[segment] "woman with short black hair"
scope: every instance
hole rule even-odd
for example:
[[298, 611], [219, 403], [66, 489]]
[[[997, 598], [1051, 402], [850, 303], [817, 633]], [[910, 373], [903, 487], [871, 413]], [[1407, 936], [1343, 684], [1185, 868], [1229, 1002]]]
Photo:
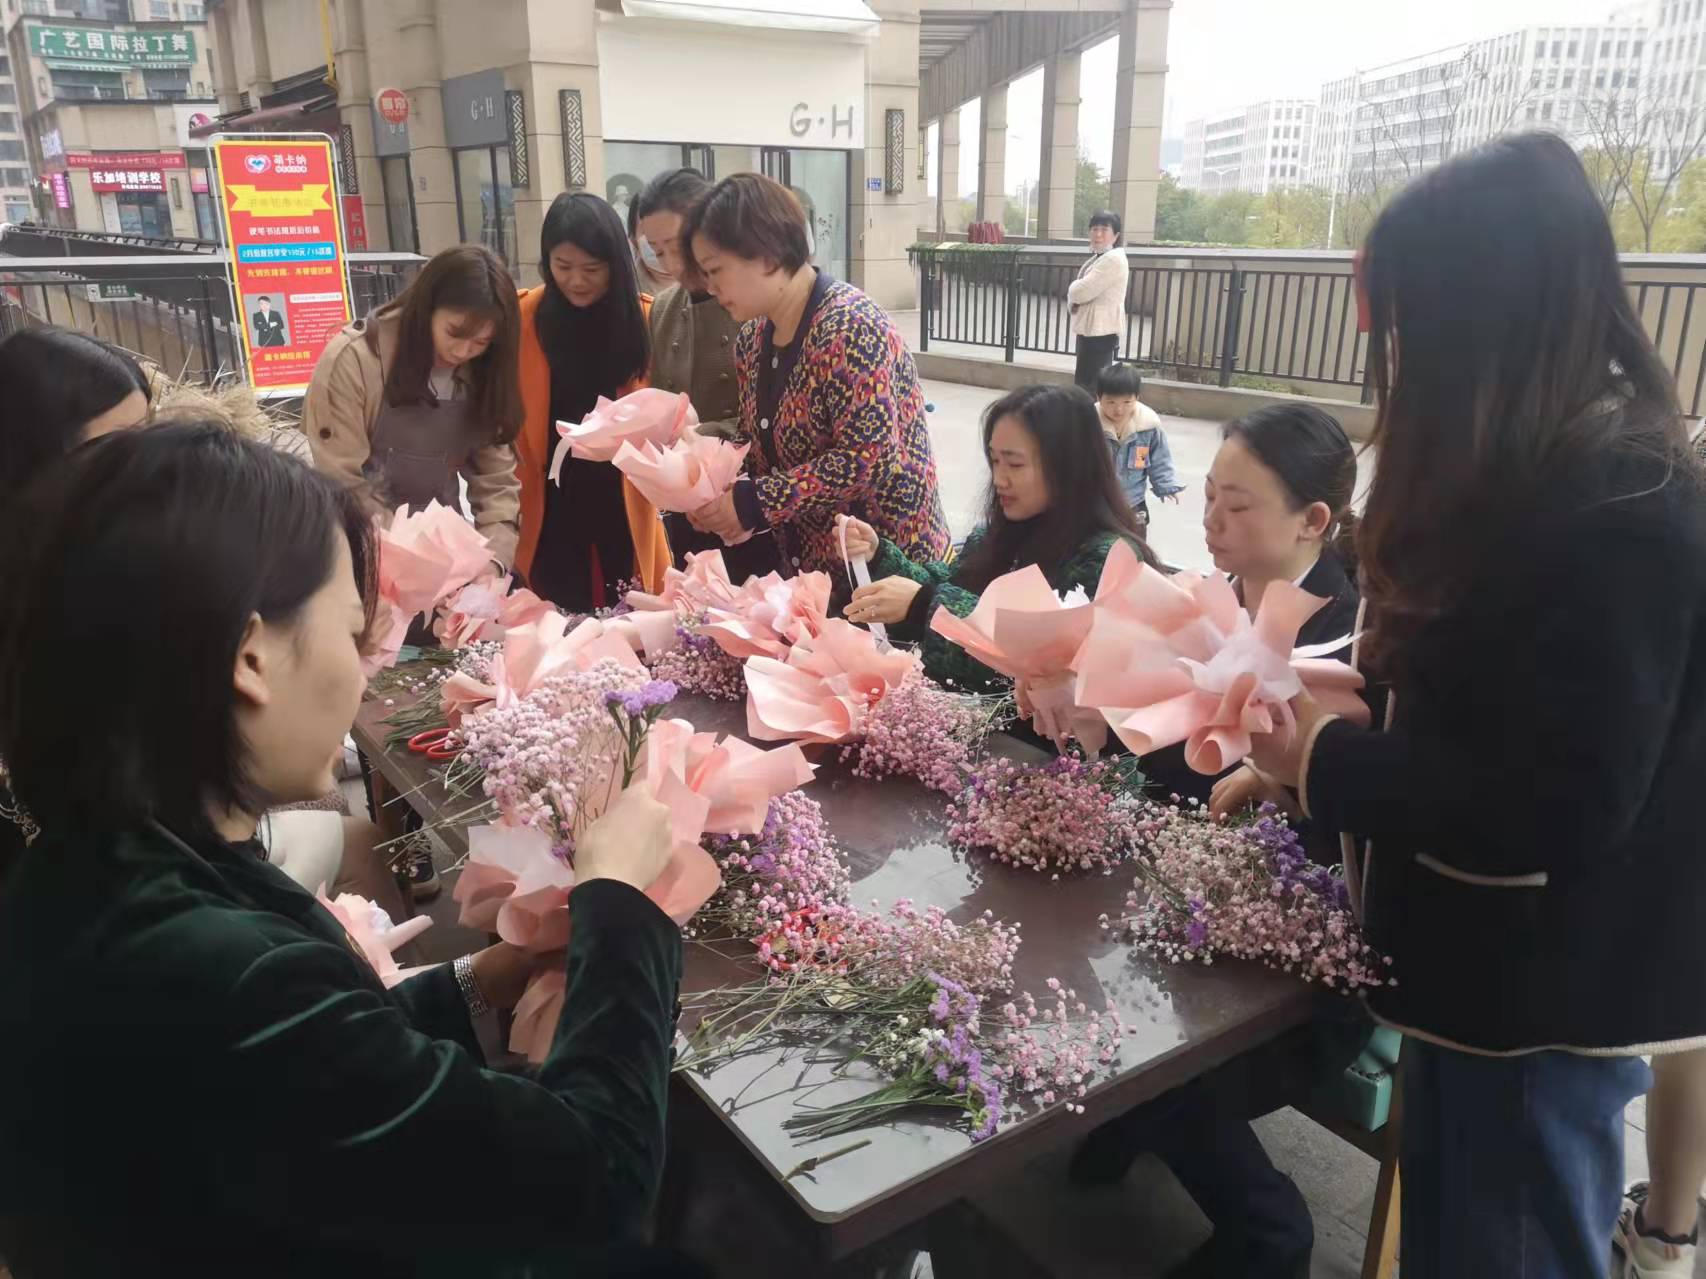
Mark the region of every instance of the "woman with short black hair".
[[[0, 1253], [18, 1275], [265, 1273], [599, 1273], [596, 1260], [640, 1231], [658, 1183], [681, 934], [643, 894], [669, 855], [668, 811], [638, 792], [627, 792], [578, 845], [565, 1009], [552, 1051], [536, 1080], [483, 1071], [472, 1016], [515, 1001], [540, 960], [502, 944], [385, 987], [331, 915], [266, 860], [254, 836], [266, 807], [321, 795], [364, 688], [359, 654], [372, 618], [376, 564], [373, 527], [355, 498], [328, 478], [213, 424], [117, 433], [75, 453], [30, 492], [15, 536], [0, 553], [0, 747], [19, 795], [45, 831], [0, 886]], [[442, 1196], [385, 1194], [398, 1172], [449, 1158], [479, 1171]]]
[[681, 234], [688, 260], [732, 318], [746, 324], [737, 347], [742, 435], [754, 444], [747, 463], [752, 473], [727, 495], [690, 516], [697, 527], [734, 542], [743, 535], [773, 529], [784, 572], [830, 570], [841, 566], [835, 517], [844, 513], [869, 522], [915, 563], [943, 559], [951, 546], [916, 368], [905, 341], [889, 316], [855, 287], [832, 279], [811, 264], [805, 212], [792, 192], [767, 177], [748, 173], [722, 180], [695, 205]]
[[1094, 395], [1098, 373], [1115, 359], [1124, 322], [1129, 265], [1120, 242], [1123, 229], [1120, 215], [1103, 209], [1091, 217], [1088, 230], [1092, 254], [1080, 268], [1067, 290], [1072, 332], [1076, 335], [1075, 383]]

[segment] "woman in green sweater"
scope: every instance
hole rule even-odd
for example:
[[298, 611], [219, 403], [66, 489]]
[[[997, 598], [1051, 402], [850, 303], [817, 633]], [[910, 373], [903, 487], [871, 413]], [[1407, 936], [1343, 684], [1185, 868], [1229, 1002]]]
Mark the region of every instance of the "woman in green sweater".
[[982, 431], [991, 480], [985, 519], [952, 562], [914, 563], [861, 519], [848, 520], [847, 545], [851, 558], [869, 558], [872, 584], [856, 590], [844, 613], [852, 622], [885, 624], [896, 640], [919, 643], [927, 675], [948, 686], [982, 692], [1003, 686], [1007, 678], [967, 655], [964, 650], [928, 629], [928, 620], [938, 605], [962, 617], [970, 614], [993, 579], [1031, 564], [1038, 565], [1057, 593], [1079, 587], [1093, 596], [1108, 552], [1117, 539], [1127, 540], [1145, 562], [1158, 567], [1113, 472], [1095, 405], [1086, 393], [1077, 387], [1034, 385], [1017, 389], [989, 406]]

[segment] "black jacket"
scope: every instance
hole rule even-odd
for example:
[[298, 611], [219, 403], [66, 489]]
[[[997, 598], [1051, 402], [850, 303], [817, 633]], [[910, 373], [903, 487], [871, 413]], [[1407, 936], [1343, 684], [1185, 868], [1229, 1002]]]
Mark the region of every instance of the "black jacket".
[[279, 312], [265, 312], [257, 311], [251, 316], [254, 329], [256, 347], [279, 347], [285, 345], [285, 337], [283, 317]]
[[[1299, 586], [1307, 593], [1326, 599], [1326, 603], [1301, 626], [1296, 643], [1300, 647], [1326, 643], [1345, 636], [1347, 642], [1340, 650], [1323, 655], [1350, 662], [1351, 650], [1350, 638], [1354, 635], [1361, 598], [1357, 585], [1347, 573], [1342, 558], [1328, 546]], [[1151, 752], [1142, 758], [1141, 767], [1152, 791], [1162, 796], [1174, 795], [1207, 803], [1215, 783], [1232, 770], [1215, 776], [1198, 773], [1186, 763], [1183, 743]]]
[[1706, 782], [1706, 497], [1695, 474], [1652, 459], [1600, 459], [1573, 478], [1548, 484], [1543, 509], [1498, 538], [1450, 614], [1429, 626], [1408, 649], [1385, 733], [1330, 722], [1317, 737], [1301, 778], [1308, 812], [1319, 823], [1369, 840], [1361, 876], [1365, 925], [1374, 943], [1393, 958], [1397, 984], [1370, 997], [1375, 1014], [1398, 1026], [1459, 1047], [1499, 1052], [1557, 1047], [1628, 1051], [1706, 1039], [1706, 850], [1699, 795]]
[[[0, 900], [0, 1251], [19, 1276], [300, 1274], [318, 1276], [595, 1274], [568, 1264], [568, 1255], [630, 1240], [640, 1229], [658, 1185], [681, 945], [678, 928], [639, 891], [608, 880], [575, 889], [563, 1020], [536, 1079], [483, 1070], [467, 1011], [447, 965], [385, 989], [330, 914], [248, 846], [209, 841], [191, 847], [155, 826], [99, 844], [40, 839], [7, 878]], [[443, 1185], [419, 1181], [429, 1168], [458, 1169]]]

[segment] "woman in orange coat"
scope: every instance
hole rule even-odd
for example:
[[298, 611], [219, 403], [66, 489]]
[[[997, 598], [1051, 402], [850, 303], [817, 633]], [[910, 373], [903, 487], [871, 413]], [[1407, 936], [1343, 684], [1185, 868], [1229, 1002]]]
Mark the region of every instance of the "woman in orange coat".
[[548, 483], [547, 475], [557, 440], [556, 421], [579, 423], [602, 396], [614, 399], [644, 385], [650, 356], [647, 321], [650, 299], [638, 293], [624, 228], [612, 207], [594, 195], [565, 193], [552, 202], [541, 232], [542, 285], [522, 294], [519, 372], [525, 414], [515, 445], [521, 489], [521, 530], [515, 565], [536, 592], [569, 612], [587, 612], [619, 603], [619, 584], [638, 580], [649, 590], [658, 590], [669, 563], [668, 544], [657, 512], [610, 463], [568, 459], [563, 466], [560, 485]]

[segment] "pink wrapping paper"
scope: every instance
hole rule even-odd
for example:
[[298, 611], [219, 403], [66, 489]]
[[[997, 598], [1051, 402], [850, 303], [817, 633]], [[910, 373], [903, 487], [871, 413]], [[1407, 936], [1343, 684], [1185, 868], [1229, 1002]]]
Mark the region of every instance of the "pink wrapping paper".
[[388, 989], [406, 978], [411, 972], [400, 969], [394, 958], [394, 952], [424, 932], [434, 921], [422, 914], [400, 924], [393, 924], [384, 910], [368, 899], [355, 894], [340, 894], [335, 898], [328, 897], [323, 885], [316, 890], [316, 899], [338, 921]]
[[412, 514], [406, 505], [396, 509], [389, 527], [380, 526], [378, 575], [380, 596], [393, 600], [411, 615], [430, 611], [440, 602], [489, 569], [491, 562], [489, 543], [458, 513], [434, 501]]
[[552, 966], [536, 972], [527, 985], [513, 1012], [509, 1049], [535, 1064], [542, 1063], [548, 1054], [561, 1014], [566, 994], [566, 972], [562, 967]]
[[700, 614], [712, 607], [728, 607], [736, 598], [740, 590], [732, 583], [720, 550], [688, 554], [686, 570], [667, 569], [662, 593], [652, 594], [637, 590], [627, 593], [626, 602], [637, 611], [656, 611], [684, 617]]
[[713, 639], [729, 655], [739, 658], [765, 656], [782, 659], [796, 643], [808, 642], [820, 634], [827, 619], [832, 583], [826, 572], [808, 572], [786, 580], [775, 572], [746, 580], [725, 604], [706, 606], [700, 633]]
[[1287, 582], [1269, 584], [1253, 621], [1224, 577], [1181, 574], [1170, 578], [1140, 563], [1130, 548], [1119, 542], [1111, 551], [1099, 585], [1090, 630], [1074, 661], [1076, 705], [1098, 710], [1122, 741], [1138, 756], [1183, 741], [1187, 763], [1200, 774], [1215, 775], [1247, 756], [1253, 733], [1292, 732], [1291, 700], [1305, 691], [1330, 711], [1357, 723], [1368, 723], [1368, 710], [1357, 693], [1364, 681], [1349, 665], [1315, 655], [1340, 647], [1340, 640], [1300, 650], [1294, 648], [1299, 628], [1326, 602]]
[[[614, 464], [655, 507], [666, 512], [693, 512], [723, 496], [740, 476], [750, 445], [735, 445], [722, 439], [688, 432], [662, 449], [648, 441], [621, 443], [614, 457]], [[752, 534], [746, 532], [731, 545], [747, 540]]]
[[687, 428], [697, 425], [698, 419], [685, 393], [676, 394], [653, 388], [639, 389], [613, 402], [600, 396], [594, 409], [577, 426], [558, 421], [559, 443], [554, 453], [548, 478], [558, 484], [563, 461], [571, 453], [582, 460], [612, 462], [624, 442], [666, 447], [675, 443]]
[[555, 611], [552, 605], [525, 587], [511, 588], [512, 579], [508, 576], [495, 580], [475, 581], [464, 587], [440, 607], [432, 630], [446, 648], [462, 649], [477, 641], [500, 640], [509, 629], [535, 621]]
[[532, 622], [509, 630], [504, 637], [504, 651], [492, 660], [488, 683], [460, 671], [441, 685], [440, 696], [452, 728], [461, 722], [462, 717], [492, 703], [527, 696], [552, 676], [571, 671], [586, 671], [605, 658], [641, 672], [645, 670], [628, 638], [609, 630], [604, 622], [589, 618], [565, 633], [570, 619], [554, 611]]
[[859, 734], [869, 709], [923, 665], [916, 654], [879, 648], [875, 636], [840, 619], [828, 619], [816, 637], [793, 644], [784, 661], [762, 655], [749, 658], [746, 663], [748, 733], [759, 740], [794, 740], [806, 742], [839, 743]]

